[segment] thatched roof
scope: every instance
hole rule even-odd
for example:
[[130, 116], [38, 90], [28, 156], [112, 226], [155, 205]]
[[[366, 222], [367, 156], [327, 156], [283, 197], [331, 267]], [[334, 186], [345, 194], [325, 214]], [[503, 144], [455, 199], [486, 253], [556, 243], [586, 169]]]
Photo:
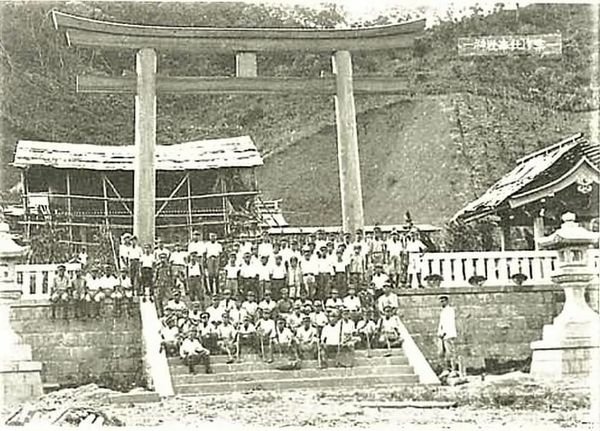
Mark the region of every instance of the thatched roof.
[[[134, 169], [134, 162], [135, 150], [134, 146], [116, 146], [29, 141], [18, 141], [13, 165], [21, 168], [33, 166], [48, 166], [61, 169], [83, 169], [99, 171], [130, 171]], [[264, 162], [255, 144], [249, 136], [231, 138], [204, 140], [172, 145], [157, 145], [156, 150], [156, 170], [165, 171], [202, 170], [224, 168], [237, 168], [261, 166]]]
[[515, 168], [490, 187], [484, 194], [468, 204], [453, 216], [453, 220], [461, 220], [467, 222], [494, 213], [500, 209], [518, 206], [517, 202], [510, 202], [512, 198], [532, 191], [557, 181], [576, 167], [582, 160], [588, 163], [596, 172], [600, 171], [600, 146], [596, 143], [591, 143], [579, 133], [550, 146], [537, 151], [518, 160]]

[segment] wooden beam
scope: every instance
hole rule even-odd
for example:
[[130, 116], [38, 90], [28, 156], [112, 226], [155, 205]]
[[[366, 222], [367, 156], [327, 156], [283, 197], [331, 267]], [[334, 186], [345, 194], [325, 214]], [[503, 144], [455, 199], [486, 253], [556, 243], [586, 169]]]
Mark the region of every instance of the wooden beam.
[[[318, 78], [238, 77], [188, 77], [162, 76], [158, 75], [156, 82], [156, 94], [281, 94], [298, 93], [310, 95], [335, 95], [336, 91], [335, 77]], [[135, 94], [137, 87], [135, 77], [112, 77], [84, 75], [76, 78], [77, 93]], [[385, 77], [354, 77], [354, 94], [404, 94], [410, 89], [407, 80], [403, 78]]]
[[293, 51], [332, 52], [336, 50], [350, 50], [354, 51], [405, 48], [412, 47], [415, 38], [425, 29], [425, 19], [385, 26], [366, 28], [342, 29], [270, 28], [231, 28], [185, 27], [135, 25], [95, 20], [53, 11], [52, 16], [55, 28], [65, 32], [67, 42], [70, 46], [115, 48], [116, 49], [141, 49], [151, 47], [157, 49], [164, 49], [193, 52], [246, 52]]
[[337, 128], [337, 143], [342, 213], [342, 224], [344, 232], [353, 232], [364, 227], [364, 218], [360, 170], [355, 107], [353, 92], [351, 53], [347, 51], [337, 51], [332, 58], [334, 72], [336, 76], [337, 88], [335, 99], [336, 122]]
[[153, 49], [145, 48], [138, 51], [136, 56], [137, 90], [135, 100], [135, 133], [134, 190], [134, 234], [139, 240], [141, 244], [154, 244], [155, 232], [155, 181], [156, 174], [155, 170], [156, 124], [156, 78], [157, 58], [156, 53]]
[[[155, 215], [158, 216], [162, 211], [172, 200], [175, 195], [181, 188], [185, 183], [189, 176], [189, 173], [186, 173], [182, 179], [174, 189], [169, 196], [163, 203], [156, 213]], [[188, 197], [184, 197], [185, 200]]]
[[191, 188], [191, 183], [189, 175], [189, 171], [188, 174], [186, 183], [187, 187], [187, 211], [188, 209], [187, 217], [187, 221], [189, 226], [188, 229], [188, 240], [191, 241], [193, 232], [192, 229], [192, 211]]
[[124, 199], [114, 185], [107, 176], [105, 176], [107, 183], [110, 187], [117, 197], [118, 200], [128, 213], [129, 215], [133, 215], [132, 211], [129, 208], [126, 204]]

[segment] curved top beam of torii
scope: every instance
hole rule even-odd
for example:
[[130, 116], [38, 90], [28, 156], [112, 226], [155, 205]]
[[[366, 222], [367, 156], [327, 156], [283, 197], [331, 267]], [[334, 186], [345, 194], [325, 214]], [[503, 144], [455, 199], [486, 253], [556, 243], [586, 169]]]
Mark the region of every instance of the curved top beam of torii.
[[131, 49], [150, 48], [184, 51], [257, 52], [282, 51], [301, 51], [330, 52], [339, 50], [362, 51], [412, 47], [415, 38], [425, 28], [425, 18], [404, 23], [367, 28], [347, 29], [264, 28], [232, 28], [182, 27], [137, 25], [103, 21], [52, 11], [55, 29], [65, 31], [67, 43], [72, 46]]

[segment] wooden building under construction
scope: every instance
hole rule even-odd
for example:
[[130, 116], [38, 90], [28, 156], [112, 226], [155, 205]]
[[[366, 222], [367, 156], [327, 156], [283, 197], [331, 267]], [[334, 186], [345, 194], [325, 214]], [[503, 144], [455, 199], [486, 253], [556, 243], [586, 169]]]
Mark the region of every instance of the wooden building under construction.
[[[113, 235], [133, 231], [134, 146], [111, 146], [46, 142], [18, 141], [13, 165], [22, 169], [23, 197], [25, 237], [28, 238], [49, 221], [63, 229], [65, 237], [61, 239], [70, 243], [94, 243], [92, 239], [99, 230], [108, 228]], [[157, 236], [169, 241], [186, 240], [193, 230], [216, 233], [221, 237], [238, 235], [255, 230], [261, 224], [261, 218], [256, 209], [258, 190], [254, 168], [263, 164], [262, 156], [249, 136], [198, 141], [156, 147], [156, 192], [155, 211]]]

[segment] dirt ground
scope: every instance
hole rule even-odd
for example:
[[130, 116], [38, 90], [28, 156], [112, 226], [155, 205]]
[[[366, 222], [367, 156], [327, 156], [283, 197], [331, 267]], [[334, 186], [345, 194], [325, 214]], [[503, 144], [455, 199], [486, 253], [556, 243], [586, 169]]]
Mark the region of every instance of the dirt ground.
[[[490, 377], [484, 382], [474, 378], [469, 384], [453, 387], [405, 387], [394, 389], [301, 390], [286, 392], [265, 391], [214, 396], [190, 397], [178, 396], [156, 403], [114, 405], [107, 402], [105, 396], [109, 391], [92, 385], [74, 390], [64, 390], [50, 394], [27, 407], [42, 408], [65, 408], [71, 406], [84, 406], [93, 407], [119, 419], [127, 426], [155, 426], [172, 428], [246, 429], [250, 426], [262, 428], [282, 428], [311, 427], [336, 429], [361, 428], [377, 429], [408, 428], [415, 430], [443, 429], [448, 430], [492, 430], [496, 429], [555, 430], [598, 430], [598, 424], [591, 423], [589, 390], [582, 383], [554, 385], [541, 384], [520, 373], [513, 373], [498, 378]], [[367, 402], [397, 402], [406, 400], [435, 401], [453, 401], [457, 407], [443, 408], [376, 408], [363, 406]], [[14, 408], [3, 410], [3, 423]]]

